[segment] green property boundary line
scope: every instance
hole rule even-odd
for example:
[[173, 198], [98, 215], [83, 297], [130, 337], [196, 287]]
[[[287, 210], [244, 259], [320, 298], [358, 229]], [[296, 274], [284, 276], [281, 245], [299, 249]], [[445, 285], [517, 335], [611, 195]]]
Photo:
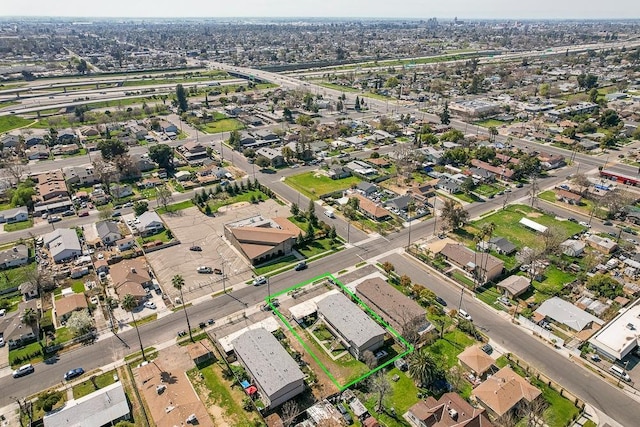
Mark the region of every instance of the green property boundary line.
[[[409, 343], [397, 332], [366, 304], [348, 289], [337, 279], [330, 272], [314, 277], [277, 293], [266, 297], [265, 301], [271, 309], [281, 320], [300, 343], [307, 353], [309, 353], [324, 372], [340, 391], [342, 391], [363, 380], [401, 358], [414, 351], [414, 347]], [[311, 283], [318, 283], [326, 279], [330, 279], [344, 292], [349, 296], [375, 320], [404, 345], [407, 350], [368, 372], [344, 385], [340, 384], [328, 369], [300, 336], [293, 326], [289, 322], [283, 314], [273, 305], [272, 301], [279, 296], [307, 285]]]

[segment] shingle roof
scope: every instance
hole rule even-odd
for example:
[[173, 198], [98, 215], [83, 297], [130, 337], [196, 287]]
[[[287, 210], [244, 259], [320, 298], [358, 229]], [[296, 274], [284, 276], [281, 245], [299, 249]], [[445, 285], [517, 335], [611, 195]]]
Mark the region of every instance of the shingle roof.
[[589, 323], [593, 322], [600, 325], [605, 324], [602, 320], [594, 316], [572, 304], [558, 297], [552, 297], [541, 304], [535, 312], [548, 317], [577, 331], [583, 330]]
[[63, 316], [75, 310], [87, 308], [88, 306], [85, 295], [81, 293], [67, 296], [59, 299], [55, 301], [55, 306], [56, 316], [59, 317]]
[[319, 311], [343, 336], [355, 345], [359, 347], [365, 345], [371, 338], [385, 334], [385, 330], [374, 321], [361, 309], [342, 294], [338, 293], [329, 295], [316, 303]]
[[294, 360], [271, 333], [262, 328], [247, 331], [234, 340], [232, 344], [236, 353], [245, 364], [255, 380], [263, 391], [270, 396], [275, 394], [292, 383], [303, 379], [304, 375]]
[[494, 363], [494, 359], [485, 353], [478, 345], [474, 345], [465, 349], [463, 352], [458, 355], [458, 359], [467, 366], [475, 372], [476, 374], [481, 375], [488, 370], [489, 370]]
[[536, 399], [542, 392], [530, 384], [522, 377], [517, 374], [510, 367], [504, 367], [481, 384], [472, 392], [477, 398], [499, 416], [501, 416], [512, 408], [519, 402], [524, 399], [530, 402]]
[[96, 224], [96, 228], [98, 235], [102, 238], [112, 233], [120, 235], [121, 234], [117, 223], [116, 222], [107, 220], [108, 221], [101, 221]]

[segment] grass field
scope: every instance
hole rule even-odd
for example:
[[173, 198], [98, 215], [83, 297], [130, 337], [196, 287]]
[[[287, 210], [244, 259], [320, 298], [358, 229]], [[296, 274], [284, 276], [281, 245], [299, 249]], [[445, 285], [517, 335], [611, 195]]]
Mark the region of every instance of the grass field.
[[492, 119], [488, 119], [486, 120], [485, 120], [474, 122], [475, 125], [479, 125], [479, 126], [487, 128], [492, 127], [498, 127], [503, 126], [504, 122], [498, 120]]
[[198, 127], [203, 132], [210, 134], [225, 132], [231, 132], [231, 131], [244, 129], [244, 125], [239, 121], [240, 120], [227, 118], [228, 119], [224, 119], [207, 123]]
[[324, 238], [322, 239], [317, 239], [310, 243], [304, 246], [298, 248], [297, 250], [307, 258], [317, 255], [324, 252], [331, 251], [333, 242], [334, 246], [336, 242], [328, 238]]
[[358, 178], [353, 176], [341, 179], [334, 180], [325, 175], [312, 171], [288, 177], [285, 179], [285, 183], [308, 197], [314, 200], [318, 199], [318, 196], [325, 194], [344, 190], [351, 187], [351, 185], [356, 184], [361, 180]]
[[143, 244], [147, 242], [162, 241], [163, 243], [167, 243], [173, 239], [170, 239], [167, 233], [167, 229], [155, 234], [144, 237], [139, 237], [138, 239], [138, 243]]
[[33, 218], [32, 220], [31, 218], [26, 221], [11, 223], [4, 224], [4, 231], [7, 232], [17, 231], [27, 229], [33, 227]]
[[315, 83], [323, 87], [349, 93], [357, 93], [361, 91], [352, 87], [340, 85], [330, 83], [322, 82], [318, 82], [320, 83]]
[[37, 263], [33, 262], [24, 266], [16, 267], [4, 270], [0, 276], [0, 290], [16, 287], [28, 280], [28, 278], [31, 272], [35, 271]]
[[33, 120], [25, 119], [21, 117], [13, 115], [7, 115], [3, 116], [0, 116], [0, 133], [7, 132], [14, 129], [24, 127], [33, 124], [34, 122]]
[[223, 198], [219, 199], [214, 199], [209, 202], [209, 206], [214, 213], [218, 211], [221, 207], [241, 202], [250, 202], [252, 197], [257, 198], [261, 198], [261, 200], [265, 200], [269, 198], [262, 191], [258, 190], [252, 190], [230, 197], [225, 193], [221, 193]]
[[155, 210], [159, 215], [161, 214], [165, 214], [170, 212], [174, 212], [192, 207], [194, 206], [193, 202], [191, 200], [188, 200], [181, 202], [169, 205], [168, 205], [166, 209], [162, 207]]
[[544, 273], [544, 280], [541, 282], [533, 281], [532, 284], [538, 293], [543, 294], [536, 298], [537, 301], [541, 301], [550, 297], [558, 293], [563, 289], [565, 285], [574, 281], [576, 276], [570, 273], [564, 272], [553, 266], [549, 266]]
[[290, 255], [283, 258], [277, 260], [271, 263], [254, 268], [255, 274], [259, 276], [264, 275], [273, 271], [289, 266], [289, 268], [293, 268], [297, 260], [297, 259], [294, 255]]
[[542, 243], [539, 234], [518, 224], [521, 218], [526, 217], [531, 220], [548, 227], [554, 227], [561, 231], [565, 239], [582, 231], [585, 228], [578, 224], [568, 221], [560, 221], [549, 215], [543, 214], [535, 209], [525, 205], [511, 205], [504, 210], [500, 210], [493, 214], [487, 216], [469, 225], [464, 229], [467, 233], [467, 237], [470, 241], [470, 233], [477, 233], [484, 224], [494, 223], [496, 228], [493, 234], [494, 237], [504, 237], [516, 245], [519, 249], [526, 246], [533, 248], [541, 247]]
[[94, 380], [95, 382], [95, 387], [92, 381], [88, 379], [74, 386], [72, 390], [74, 399], [78, 399], [92, 393], [97, 390], [101, 389], [115, 383], [114, 375], [116, 374], [116, 371], [114, 370], [96, 376]]

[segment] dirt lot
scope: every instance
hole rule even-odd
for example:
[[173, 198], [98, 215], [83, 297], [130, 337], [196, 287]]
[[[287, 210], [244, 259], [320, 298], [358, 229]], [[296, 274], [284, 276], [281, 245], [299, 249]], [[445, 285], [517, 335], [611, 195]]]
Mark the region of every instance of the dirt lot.
[[[222, 238], [224, 224], [259, 214], [269, 217], [290, 215], [288, 208], [270, 200], [257, 204], [243, 203], [226, 207], [213, 217], [209, 217], [199, 212], [197, 208], [190, 208], [170, 214], [164, 214], [162, 218], [181, 244], [147, 254], [148, 259], [164, 292], [170, 296], [170, 301], [174, 301], [178, 293], [171, 284], [171, 278], [178, 273], [185, 279], [184, 298], [188, 301], [201, 296], [222, 291], [222, 275], [197, 274], [197, 266], [207, 266], [221, 269], [224, 260], [224, 270], [227, 277], [226, 286], [250, 280], [252, 273], [248, 261], [243, 257]], [[189, 251], [192, 244], [202, 247], [202, 252]]]
[[[195, 414], [198, 420], [198, 425], [205, 427], [209, 426], [214, 427], [214, 424], [207, 412], [207, 410], [194, 391], [186, 375], [186, 371], [196, 367], [187, 355], [185, 347], [173, 346], [161, 351], [156, 359], [147, 365], [133, 370], [137, 388], [141, 393], [156, 425], [185, 425], [185, 421], [191, 414]], [[156, 386], [163, 385], [167, 388], [158, 394]]]

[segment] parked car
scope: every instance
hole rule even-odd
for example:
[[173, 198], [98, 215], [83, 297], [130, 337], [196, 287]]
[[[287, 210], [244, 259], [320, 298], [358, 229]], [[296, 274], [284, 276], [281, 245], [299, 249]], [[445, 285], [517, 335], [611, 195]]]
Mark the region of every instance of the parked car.
[[576, 223], [578, 222], [575, 218], [571, 217], [569, 217], [568, 220], [569, 221]]
[[156, 309], [157, 307], [155, 303], [151, 301], [147, 301], [143, 304], [144, 306], [145, 307], [151, 309]]
[[354, 422], [351, 416], [342, 403], [338, 403], [337, 408], [343, 418], [348, 425], [350, 425]]
[[30, 374], [34, 372], [34, 368], [32, 364], [26, 364], [13, 371], [13, 378], [17, 378]]
[[303, 262], [299, 262], [295, 267], [295, 271], [299, 271], [303, 270], [307, 268], [307, 265], [305, 261], [301, 261]]
[[211, 274], [213, 271], [211, 267], [204, 266], [200, 266], [197, 268], [197, 272], [203, 274]]
[[48, 223], [53, 223], [61, 221], [63, 219], [59, 216], [52, 216], [48, 217]]
[[194, 245], [189, 248], [190, 251], [195, 251], [199, 252], [203, 250], [202, 249], [200, 246]]
[[375, 353], [375, 355], [376, 359], [380, 360], [388, 356], [388, 352], [384, 350], [381, 350]]
[[80, 376], [85, 373], [84, 369], [82, 368], [76, 368], [71, 370], [64, 374], [64, 380], [68, 381], [72, 379]]
[[591, 227], [590, 224], [585, 221], [580, 221], [578, 224], [584, 227], [590, 228]]
[[436, 302], [443, 306], [447, 306], [447, 302], [442, 298], [438, 296], [436, 296], [435, 299]]
[[4, 338], [2, 337], [0, 337], [0, 348], [3, 347], [4, 347], [5, 343]]
[[62, 213], [62, 216], [71, 216], [75, 215], [75, 212], [72, 210], [67, 210]]
[[120, 212], [113, 212], [112, 216], [111, 214], [112, 218], [121, 217], [122, 215], [122, 213]]
[[89, 216], [89, 212], [86, 210], [81, 211], [78, 215], [80, 217], [84, 217]]
[[458, 317], [459, 317], [465, 320], [472, 321], [472, 317], [464, 310], [460, 309], [458, 312]]
[[611, 226], [614, 224], [610, 221], [605, 221], [604, 220], [603, 225], [607, 226]]
[[267, 279], [263, 276], [257, 276], [253, 281], [253, 285], [256, 286], [262, 285], [267, 283]]
[[493, 347], [491, 345], [487, 343], [481, 347], [482, 351], [486, 353], [487, 354], [491, 354], [493, 351]]

